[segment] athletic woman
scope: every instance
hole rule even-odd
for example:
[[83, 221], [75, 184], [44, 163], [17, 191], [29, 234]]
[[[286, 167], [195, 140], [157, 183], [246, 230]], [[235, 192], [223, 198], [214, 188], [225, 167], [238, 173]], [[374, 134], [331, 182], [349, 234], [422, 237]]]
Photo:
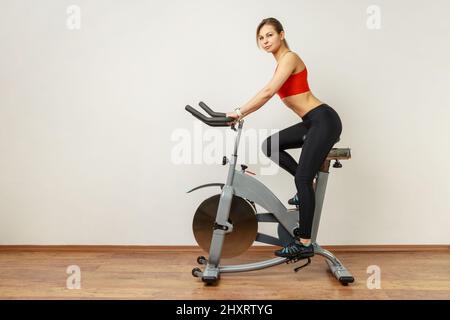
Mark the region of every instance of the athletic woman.
[[[278, 159], [278, 165], [290, 173], [294, 178], [297, 193], [287, 203], [299, 206], [299, 235], [294, 242], [279, 250], [275, 251], [275, 255], [288, 258], [305, 258], [314, 256], [314, 251], [311, 241], [311, 232], [315, 207], [315, 196], [313, 186], [313, 180], [331, 149], [339, 138], [342, 131], [342, 124], [338, 113], [331, 107], [314, 96], [309, 87], [307, 79], [307, 67], [299, 55], [290, 50], [285, 38], [285, 32], [280, 22], [274, 18], [268, 18], [261, 21], [257, 28], [256, 34], [258, 47], [273, 55], [277, 63], [277, 67], [270, 82], [249, 101], [242, 106], [226, 114], [237, 121], [259, 109], [277, 93], [283, 103], [297, 114], [303, 121], [282, 130], [266, 139], [263, 144], [263, 153], [272, 160]], [[298, 164], [285, 150], [295, 148], [303, 148]]]

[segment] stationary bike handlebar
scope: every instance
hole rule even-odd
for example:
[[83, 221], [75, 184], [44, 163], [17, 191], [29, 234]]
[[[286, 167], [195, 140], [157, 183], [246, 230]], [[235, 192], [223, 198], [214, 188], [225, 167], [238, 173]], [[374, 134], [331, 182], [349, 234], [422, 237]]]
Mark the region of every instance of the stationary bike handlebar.
[[204, 102], [199, 102], [199, 106], [208, 113], [212, 117], [207, 117], [189, 105], [186, 105], [185, 110], [191, 113], [195, 117], [206, 124], [210, 126], [219, 127], [231, 126], [227, 123], [233, 122], [235, 119], [231, 117], [226, 117], [226, 113], [216, 112], [207, 106]]

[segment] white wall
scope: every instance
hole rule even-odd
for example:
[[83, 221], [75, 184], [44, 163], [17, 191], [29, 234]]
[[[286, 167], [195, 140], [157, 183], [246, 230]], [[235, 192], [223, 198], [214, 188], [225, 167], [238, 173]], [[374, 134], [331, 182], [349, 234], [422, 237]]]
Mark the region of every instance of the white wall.
[[[269, 16], [277, 17], [284, 24], [291, 49], [299, 53], [308, 66], [310, 85], [315, 95], [339, 111], [344, 127], [339, 147], [352, 147], [352, 160], [343, 162], [344, 168], [331, 172], [318, 241], [325, 244], [450, 244], [449, 165], [450, 75], [450, 26], [448, 1], [327, 0], [315, 1], [161, 1], [46, 1], [1, 0], [0, 8], [0, 244], [111, 244], [190, 245], [195, 243], [191, 229], [191, 219], [197, 204], [217, 190], [203, 190], [190, 194], [184, 192], [198, 184], [225, 180], [226, 168], [215, 164], [175, 164], [172, 151], [179, 143], [172, 135], [184, 129], [193, 136], [195, 128], [208, 129], [184, 111], [184, 106], [203, 100], [219, 111], [228, 111], [250, 99], [272, 76], [275, 64], [273, 57], [255, 48], [255, 29], [260, 20]], [[248, 131], [259, 132], [287, 127], [301, 120], [275, 96], [261, 109], [249, 117], [245, 127]], [[275, 175], [258, 176], [285, 203], [295, 192], [294, 179], [282, 170]], [[81, 7], [81, 30], [69, 30], [66, 25], [68, 5]], [[381, 30], [369, 30], [367, 7], [377, 4], [381, 10]], [[258, 153], [258, 164], [250, 163], [251, 169], [259, 173], [266, 160], [260, 153], [260, 138], [242, 158]], [[291, 152], [298, 159], [301, 150]]]

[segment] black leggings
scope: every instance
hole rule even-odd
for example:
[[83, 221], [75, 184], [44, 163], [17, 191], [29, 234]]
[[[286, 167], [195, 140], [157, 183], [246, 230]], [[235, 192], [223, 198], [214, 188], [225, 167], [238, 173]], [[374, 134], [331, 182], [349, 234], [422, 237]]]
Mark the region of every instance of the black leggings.
[[[303, 122], [294, 125], [282, 130], [266, 139], [262, 147], [264, 154], [295, 177], [295, 183], [300, 203], [299, 218], [300, 234], [300, 238], [306, 239], [310, 239], [315, 207], [315, 196], [313, 186], [313, 180], [326, 158], [331, 149], [337, 141], [342, 131], [342, 124], [339, 116], [335, 110], [326, 104], [321, 104], [310, 111], [302, 117]], [[295, 148], [302, 148], [301, 155], [298, 164], [285, 150]], [[275, 144], [278, 137], [278, 148]]]

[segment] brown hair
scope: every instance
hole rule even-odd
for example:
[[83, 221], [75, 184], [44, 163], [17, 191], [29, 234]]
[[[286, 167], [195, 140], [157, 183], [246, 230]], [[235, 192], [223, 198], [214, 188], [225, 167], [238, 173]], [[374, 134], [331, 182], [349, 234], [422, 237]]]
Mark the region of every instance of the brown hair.
[[[258, 41], [260, 29], [265, 25], [267, 24], [273, 26], [278, 34], [280, 34], [282, 30], [283, 32], [284, 30], [282, 24], [276, 19], [272, 17], [268, 18], [266, 18], [261, 21], [257, 28], [256, 33], [256, 39], [258, 48], [260, 48], [259, 43], [259, 39]], [[288, 49], [290, 49], [287, 43], [286, 39], [283, 39], [284, 43]]]

